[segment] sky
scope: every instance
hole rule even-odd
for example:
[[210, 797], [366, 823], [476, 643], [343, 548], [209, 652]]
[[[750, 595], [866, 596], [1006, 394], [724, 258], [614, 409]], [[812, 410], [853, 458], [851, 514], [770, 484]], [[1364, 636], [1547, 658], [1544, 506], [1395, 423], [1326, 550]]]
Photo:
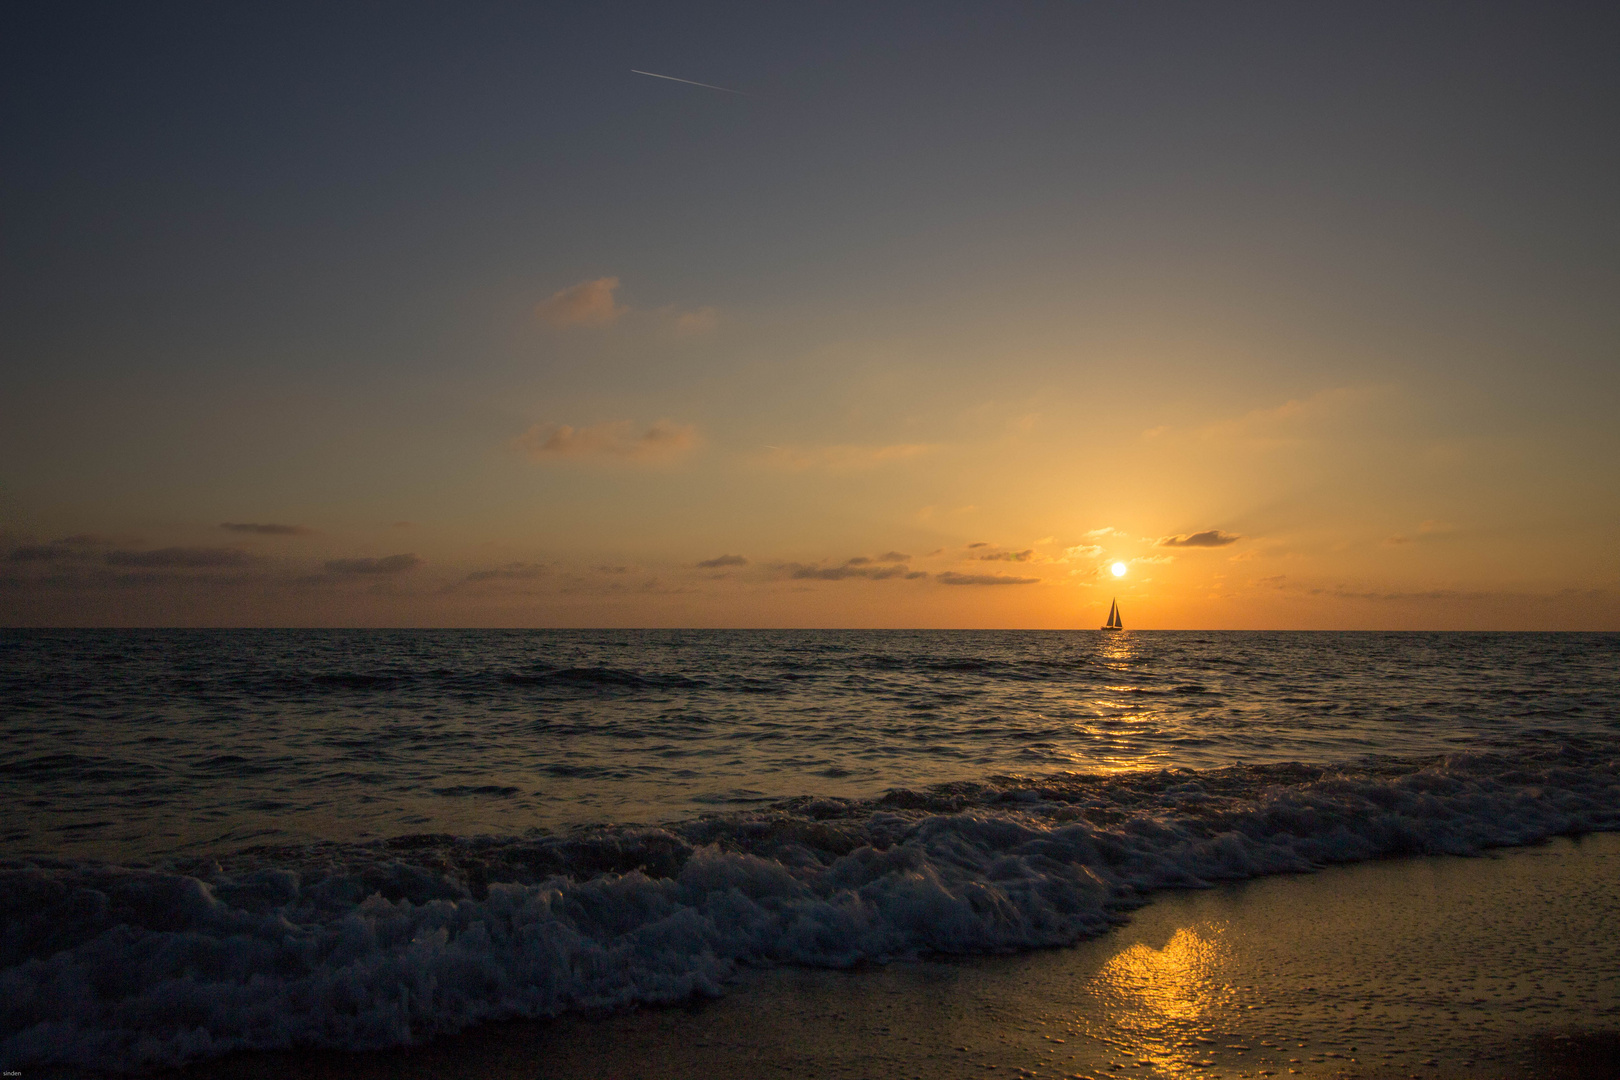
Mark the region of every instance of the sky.
[[86, 626], [1094, 627], [1117, 599], [1128, 628], [1620, 629], [1620, 7], [1577, 3], [931, 3], [912, 4], [6, 4], [0, 27], [0, 624]]

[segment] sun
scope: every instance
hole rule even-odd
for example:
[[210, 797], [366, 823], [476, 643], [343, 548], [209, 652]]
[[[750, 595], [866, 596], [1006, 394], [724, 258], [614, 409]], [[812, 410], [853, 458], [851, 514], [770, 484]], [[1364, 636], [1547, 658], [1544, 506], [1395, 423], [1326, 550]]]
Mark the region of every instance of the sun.
[[1123, 577], [1127, 571], [1127, 567], [1125, 563], [1121, 562], [1114, 562], [1110, 568], [1112, 574], [1116, 577]]

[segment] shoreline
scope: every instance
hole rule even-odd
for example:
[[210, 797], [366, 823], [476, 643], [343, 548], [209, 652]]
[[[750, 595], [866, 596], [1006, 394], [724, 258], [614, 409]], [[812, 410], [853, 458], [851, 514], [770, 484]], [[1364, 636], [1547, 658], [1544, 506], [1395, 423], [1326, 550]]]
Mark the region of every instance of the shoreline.
[[417, 1047], [367, 1052], [305, 1050], [237, 1053], [156, 1074], [170, 1080], [267, 1080], [271, 1077], [436, 1077], [703, 1080], [716, 1076], [915, 1077], [1236, 1077], [1240, 1076], [1504, 1078], [1620, 1076], [1620, 941], [1608, 930], [1620, 915], [1620, 833], [1595, 833], [1472, 857], [1440, 856], [1379, 860], [1198, 890], [1159, 892], [1122, 927], [1068, 947], [1011, 955], [864, 965], [848, 971], [784, 968], [747, 972], [719, 998], [608, 1014], [482, 1025]]

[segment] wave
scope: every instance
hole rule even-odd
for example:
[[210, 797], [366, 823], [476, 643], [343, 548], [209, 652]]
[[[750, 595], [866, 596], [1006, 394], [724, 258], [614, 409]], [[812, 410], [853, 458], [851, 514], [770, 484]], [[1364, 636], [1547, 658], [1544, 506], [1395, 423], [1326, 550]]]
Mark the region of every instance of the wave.
[[372, 844], [253, 849], [215, 861], [141, 868], [47, 861], [7, 862], [0, 871], [0, 1067], [65, 1065], [124, 1072], [237, 1050], [319, 1045], [357, 1049], [411, 1043], [484, 1021], [715, 995], [741, 966], [796, 964], [840, 967], [913, 955], [999, 952], [1066, 944], [1113, 927], [1153, 892], [1389, 856], [1473, 852], [1565, 834], [1620, 829], [1620, 743], [1569, 739], [1502, 754], [1465, 754], [1423, 759], [1368, 758], [1352, 766], [1256, 765], [1207, 770], [1003, 777], [889, 793], [866, 801], [809, 797], [657, 827], [620, 825], [514, 838], [414, 835]]

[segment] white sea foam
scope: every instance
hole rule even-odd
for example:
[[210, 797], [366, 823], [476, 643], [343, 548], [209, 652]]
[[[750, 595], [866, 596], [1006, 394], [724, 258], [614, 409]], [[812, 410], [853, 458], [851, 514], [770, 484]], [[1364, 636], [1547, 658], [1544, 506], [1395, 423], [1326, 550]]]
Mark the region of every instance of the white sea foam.
[[0, 1065], [12, 1069], [64, 1063], [116, 1071], [185, 1061], [234, 1049], [314, 1045], [357, 1048], [409, 1043], [480, 1021], [717, 994], [738, 966], [789, 963], [829, 966], [927, 953], [976, 953], [1055, 945], [1104, 931], [1150, 892], [1392, 855], [1472, 852], [1573, 832], [1620, 829], [1620, 747], [1586, 740], [1507, 755], [1472, 754], [1424, 761], [1375, 760], [1351, 767], [1275, 766], [1000, 780], [894, 792], [877, 801], [796, 800], [753, 813], [704, 818], [661, 829], [624, 827], [521, 839], [413, 837], [370, 847], [319, 847], [246, 853], [218, 866], [134, 869], [97, 865], [11, 864], [0, 882], [4, 920], [0, 1005]]

